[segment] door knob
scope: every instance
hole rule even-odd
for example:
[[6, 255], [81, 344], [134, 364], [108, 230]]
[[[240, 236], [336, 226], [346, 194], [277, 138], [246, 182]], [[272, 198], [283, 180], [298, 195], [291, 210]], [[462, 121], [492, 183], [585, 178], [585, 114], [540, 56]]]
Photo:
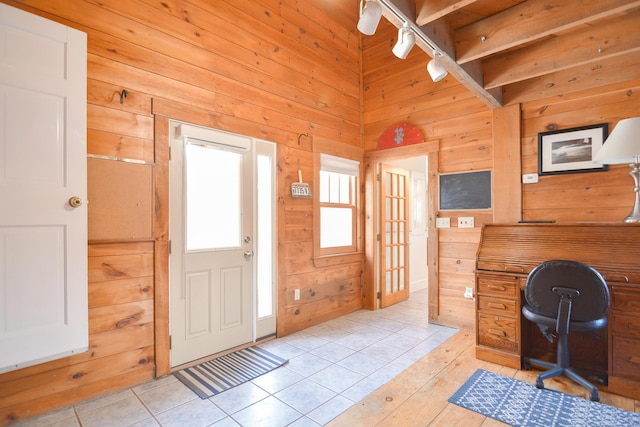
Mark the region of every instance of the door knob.
[[82, 204], [83, 203], [81, 198], [77, 197], [73, 196], [75, 197], [71, 197], [68, 202], [71, 207], [76, 208], [80, 207]]
[[244, 254], [244, 256], [246, 260], [250, 260], [253, 255], [253, 251], [245, 251]]

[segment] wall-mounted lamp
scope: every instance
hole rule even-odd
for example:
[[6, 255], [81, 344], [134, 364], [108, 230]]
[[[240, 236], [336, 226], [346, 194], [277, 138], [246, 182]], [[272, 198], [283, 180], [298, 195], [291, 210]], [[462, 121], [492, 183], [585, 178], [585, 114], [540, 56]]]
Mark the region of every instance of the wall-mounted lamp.
[[630, 174], [634, 180], [635, 203], [630, 215], [623, 220], [626, 223], [640, 223], [640, 117], [621, 119], [593, 159], [594, 163], [607, 164], [628, 164], [631, 168]]
[[406, 26], [402, 26], [398, 32], [398, 39], [395, 45], [392, 50], [393, 54], [400, 59], [405, 59], [414, 45], [415, 45], [415, 36], [412, 30]]
[[443, 65], [439, 57], [441, 54], [434, 50], [433, 55], [433, 59], [429, 62], [427, 66], [427, 70], [432, 78], [433, 82], [437, 82], [441, 80], [447, 76], [448, 72]]
[[361, 0], [360, 5], [360, 16], [357, 27], [360, 32], [366, 35], [373, 35], [375, 32], [382, 16], [382, 7], [377, 1], [369, 0]]

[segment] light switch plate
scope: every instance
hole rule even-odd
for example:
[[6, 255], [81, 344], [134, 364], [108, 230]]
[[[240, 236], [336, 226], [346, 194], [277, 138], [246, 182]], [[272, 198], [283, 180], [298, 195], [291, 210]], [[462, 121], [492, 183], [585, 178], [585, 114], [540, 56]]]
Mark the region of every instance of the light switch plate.
[[436, 228], [450, 228], [450, 218], [446, 217], [447, 218], [436, 218]]
[[522, 177], [522, 182], [525, 184], [533, 183], [537, 183], [538, 181], [538, 174], [532, 173], [534, 174], [523, 174]]

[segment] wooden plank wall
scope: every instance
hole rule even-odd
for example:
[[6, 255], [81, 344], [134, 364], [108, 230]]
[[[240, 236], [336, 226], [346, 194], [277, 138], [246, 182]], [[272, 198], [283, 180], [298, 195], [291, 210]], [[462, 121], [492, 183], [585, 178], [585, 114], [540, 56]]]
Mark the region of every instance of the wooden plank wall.
[[[168, 352], [167, 214], [166, 205], [168, 160], [166, 147], [154, 146], [154, 141], [167, 141], [165, 128], [157, 128], [178, 112], [181, 120], [277, 142], [279, 301], [278, 334], [286, 334], [361, 308], [361, 260], [352, 261], [341, 267], [315, 266], [312, 261], [312, 201], [290, 198], [290, 185], [301, 168], [305, 181], [313, 183], [313, 138], [330, 141], [337, 146], [361, 146], [360, 105], [360, 37], [355, 28], [358, 1], [333, 2], [330, 17], [321, 2], [266, 0], [0, 0], [8, 4], [88, 33], [88, 154], [109, 157], [92, 165], [124, 158], [148, 162], [140, 168], [153, 167], [153, 178], [133, 192], [155, 201], [153, 229], [148, 231], [149, 218], [137, 216], [130, 221], [144, 220], [145, 236], [134, 235], [116, 224], [103, 227], [107, 212], [90, 211], [89, 235], [95, 239], [90, 242], [90, 352], [0, 375], [0, 425], [153, 379], [155, 363], [162, 358], [161, 369], [166, 371]], [[95, 206], [107, 206], [130, 193], [89, 183]], [[301, 288], [301, 301], [293, 301], [293, 288]], [[122, 176], [100, 176], [106, 184]], [[101, 167], [115, 174], [122, 167]], [[128, 95], [120, 102], [123, 88]]]
[[[541, 176], [538, 183], [523, 185], [523, 220], [553, 220], [559, 222], [619, 222], [630, 213], [633, 203], [633, 179], [628, 175], [630, 168], [626, 165], [611, 165], [607, 172], [599, 172]], [[640, 80], [635, 80], [615, 84], [592, 90], [529, 102], [522, 104], [522, 165], [523, 173], [538, 173], [538, 133], [559, 129], [564, 129], [608, 122], [610, 133], [620, 119], [640, 116]]]
[[[363, 110], [364, 146], [366, 150], [374, 149], [378, 138], [389, 126], [405, 122], [415, 125], [423, 131], [426, 140], [440, 140], [437, 162], [438, 171], [429, 177], [435, 179], [439, 173], [460, 172], [492, 168], [497, 154], [493, 152], [492, 113], [468, 93], [450, 76], [436, 84], [431, 81], [425, 69], [430, 58], [415, 47], [405, 61], [395, 58], [390, 51], [395, 41], [396, 29], [383, 20], [375, 35], [363, 38]], [[522, 185], [522, 212], [501, 213], [503, 217], [564, 222], [616, 222], [628, 215], [633, 204], [633, 181], [628, 175], [628, 165], [615, 165], [607, 172], [542, 176], [537, 184]], [[574, 93], [549, 96], [543, 99], [525, 102], [520, 106], [521, 152], [521, 170], [517, 174], [538, 172], [538, 132], [607, 122], [611, 131], [620, 119], [640, 115], [639, 80], [631, 80]], [[475, 257], [482, 224], [493, 222], [493, 211], [437, 211], [435, 216], [451, 218], [451, 229], [436, 229], [438, 243], [437, 288], [429, 295], [437, 297], [437, 314], [430, 317], [439, 323], [471, 330], [475, 328], [473, 300], [463, 298], [464, 288], [474, 286]], [[474, 229], [457, 229], [458, 216], [475, 216]], [[494, 192], [493, 199], [510, 196]], [[519, 205], [501, 202], [502, 206]]]
[[154, 367], [153, 242], [135, 242], [131, 243], [96, 244], [89, 245], [89, 351], [72, 356], [0, 375], [0, 425], [39, 414], [45, 411], [66, 406], [71, 402], [83, 401], [89, 397], [111, 392], [152, 378]]
[[[363, 83], [364, 87], [363, 108], [364, 143], [366, 150], [375, 149], [379, 136], [390, 126], [401, 123], [408, 123], [418, 127], [428, 141], [439, 140], [440, 144], [437, 155], [438, 171], [429, 171], [430, 177], [445, 173], [491, 169], [493, 164], [492, 113], [487, 107], [450, 76], [437, 83], [433, 83], [425, 69], [430, 57], [415, 46], [405, 60], [398, 59], [390, 52], [397, 36], [397, 29], [383, 19], [375, 35], [363, 38]], [[439, 255], [437, 266], [438, 292], [430, 292], [430, 298], [435, 294], [438, 299], [438, 312], [434, 320], [443, 324], [470, 329], [474, 328], [474, 300], [462, 298], [465, 288], [474, 286], [475, 255], [482, 223], [491, 222], [492, 214], [490, 210], [477, 211], [439, 211], [437, 217], [451, 217], [451, 229], [439, 229], [436, 236], [429, 235], [429, 239], [437, 238]], [[458, 216], [475, 216], [475, 229], [457, 229]]]

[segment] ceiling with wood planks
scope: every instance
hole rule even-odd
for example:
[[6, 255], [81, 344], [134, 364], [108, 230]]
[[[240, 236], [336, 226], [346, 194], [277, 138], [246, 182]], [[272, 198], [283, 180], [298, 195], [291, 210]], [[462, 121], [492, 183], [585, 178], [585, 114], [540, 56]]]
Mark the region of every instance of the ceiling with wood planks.
[[553, 96], [557, 96], [618, 82], [640, 78], [640, 0], [378, 0], [383, 6], [383, 16], [398, 28], [407, 20], [421, 33], [415, 43], [432, 57], [432, 46], [443, 52], [441, 59], [449, 73], [485, 102], [491, 108]]

